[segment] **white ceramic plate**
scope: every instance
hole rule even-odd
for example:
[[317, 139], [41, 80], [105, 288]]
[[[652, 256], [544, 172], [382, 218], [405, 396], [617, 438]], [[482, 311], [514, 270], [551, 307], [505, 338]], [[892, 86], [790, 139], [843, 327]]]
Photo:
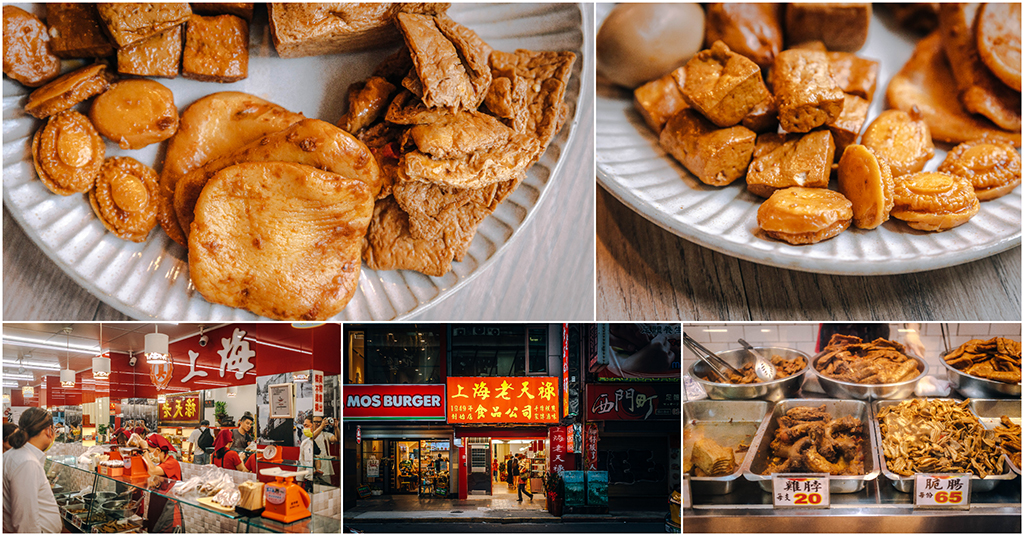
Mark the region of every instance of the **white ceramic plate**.
[[[3, 202], [31, 239], [74, 280], [120, 312], [136, 318], [187, 320], [246, 320], [259, 318], [245, 310], [210, 304], [196, 291], [190, 282], [186, 250], [168, 238], [161, 229], [154, 230], [145, 243], [137, 244], [121, 240], [105, 230], [82, 195], [63, 197], [50, 193], [36, 178], [31, 156], [31, 137], [42, 123], [23, 112], [28, 90], [5, 77], [3, 83]], [[567, 50], [578, 54], [566, 97], [572, 116], [518, 189], [480, 226], [464, 260], [443, 277], [429, 277], [413, 271], [376, 271], [363, 269], [356, 295], [335, 320], [391, 320], [417, 313], [445, 298], [478, 274], [529, 220], [547, 190], [546, 185], [557, 176], [562, 153], [576, 130], [576, 109], [580, 96], [581, 73], [591, 68], [592, 29], [585, 23], [580, 5], [573, 4], [453, 4], [448, 15], [473, 30], [497, 50]], [[250, 31], [249, 78], [233, 84], [206, 83], [182, 79], [156, 79], [173, 91], [179, 110], [206, 94], [229, 90], [249, 92], [297, 112], [333, 123], [344, 113], [348, 85], [366, 77], [394, 49], [281, 60], [273, 49], [264, 11], [259, 9]], [[130, 156], [159, 170], [164, 143], [135, 151], [124, 151], [107, 142], [107, 156]], [[42, 15], [42, 5], [22, 6]]]
[[[853, 275], [873, 275], [915, 272], [947, 267], [991, 256], [1021, 243], [1021, 187], [996, 200], [982, 202], [980, 212], [966, 224], [940, 234], [916, 231], [893, 219], [874, 231], [851, 228], [833, 239], [809, 246], [794, 246], [757, 235], [756, 211], [763, 199], [748, 193], [742, 180], [720, 189], [703, 185], [660, 147], [657, 138], [633, 107], [631, 93], [599, 82], [596, 101], [596, 165], [599, 182], [623, 203], [666, 230], [710, 249], [757, 263], [810, 272]], [[883, 111], [887, 82], [905, 63], [913, 51], [915, 37], [885, 23], [876, 11], [865, 47], [857, 54], [881, 61], [879, 80], [867, 122]], [[936, 154], [925, 169], [936, 170], [948, 149], [936, 147]], [[598, 3], [596, 14], [598, 26], [613, 6]]]

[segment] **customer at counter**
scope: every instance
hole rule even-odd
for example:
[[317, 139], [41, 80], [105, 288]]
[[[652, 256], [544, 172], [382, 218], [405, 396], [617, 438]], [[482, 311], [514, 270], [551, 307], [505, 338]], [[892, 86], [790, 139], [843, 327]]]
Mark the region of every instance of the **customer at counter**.
[[60, 533], [63, 527], [58, 507], [44, 470], [45, 453], [57, 438], [51, 414], [42, 408], [31, 407], [21, 414], [18, 427], [5, 441], [13, 448], [3, 457], [3, 531], [11, 533]]
[[253, 424], [253, 418], [250, 412], [246, 412], [239, 420], [238, 428], [232, 431], [232, 442], [229, 448], [237, 453], [242, 453], [254, 439], [252, 432]]
[[7, 453], [6, 452], [12, 448], [9, 443], [8, 440], [13, 433], [18, 429], [18, 425], [11, 423], [3, 423], [3, 452]]
[[245, 472], [248, 472], [238, 453], [230, 448], [233, 435], [231, 430], [224, 429], [219, 432], [215, 441], [214, 446], [213, 464], [218, 467]]
[[190, 434], [188, 441], [192, 445], [193, 463], [199, 465], [210, 463], [206, 449], [212, 447], [214, 442], [213, 432], [209, 427], [209, 420], [202, 420], [199, 427]]

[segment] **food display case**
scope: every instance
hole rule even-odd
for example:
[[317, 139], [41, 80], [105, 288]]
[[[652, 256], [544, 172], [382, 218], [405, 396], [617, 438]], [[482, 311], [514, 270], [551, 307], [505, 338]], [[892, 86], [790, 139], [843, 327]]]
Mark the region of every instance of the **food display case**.
[[[179, 495], [171, 491], [176, 481], [162, 477], [108, 476], [79, 467], [74, 456], [51, 456], [45, 460], [44, 469], [55, 493], [61, 516], [69, 530], [93, 533], [109, 532], [120, 533], [162, 532], [230, 532], [317, 533], [340, 533], [340, 519], [316, 514], [301, 520], [286, 524], [259, 516], [247, 516], [235, 511], [199, 501], [199, 495], [195, 490]], [[312, 501], [308, 509], [316, 512]]]

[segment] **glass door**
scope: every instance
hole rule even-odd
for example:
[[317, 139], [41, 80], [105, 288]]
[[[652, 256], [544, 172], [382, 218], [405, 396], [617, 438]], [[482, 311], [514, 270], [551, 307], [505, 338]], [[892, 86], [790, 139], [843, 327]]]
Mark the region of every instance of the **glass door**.
[[396, 492], [401, 493], [416, 493], [419, 491], [420, 479], [420, 450], [419, 441], [395, 441], [395, 474]]

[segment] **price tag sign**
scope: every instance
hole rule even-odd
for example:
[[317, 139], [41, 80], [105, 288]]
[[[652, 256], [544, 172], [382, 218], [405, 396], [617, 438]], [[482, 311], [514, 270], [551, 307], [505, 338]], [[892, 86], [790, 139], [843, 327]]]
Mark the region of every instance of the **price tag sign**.
[[682, 506], [683, 509], [688, 509], [692, 508], [691, 493], [690, 486], [689, 475], [684, 475], [683, 478], [682, 501], [683, 501]]
[[829, 483], [829, 473], [822, 473], [796, 474], [772, 474], [773, 492], [773, 505], [777, 508], [828, 508], [830, 504]]
[[914, 508], [943, 509], [970, 509], [970, 488], [971, 474], [916, 474], [915, 478], [914, 499]]

